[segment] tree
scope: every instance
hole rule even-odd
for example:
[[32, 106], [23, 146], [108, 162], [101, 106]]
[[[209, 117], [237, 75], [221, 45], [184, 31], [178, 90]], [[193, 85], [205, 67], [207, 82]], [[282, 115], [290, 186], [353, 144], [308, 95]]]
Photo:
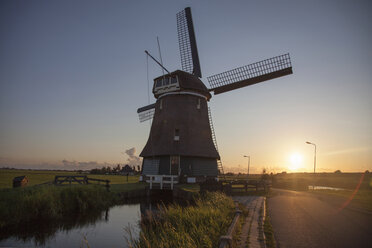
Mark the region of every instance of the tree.
[[269, 179], [269, 176], [265, 168], [262, 170], [261, 180], [265, 180]]
[[333, 173], [340, 174], [341, 172], [341, 170], [337, 170]]

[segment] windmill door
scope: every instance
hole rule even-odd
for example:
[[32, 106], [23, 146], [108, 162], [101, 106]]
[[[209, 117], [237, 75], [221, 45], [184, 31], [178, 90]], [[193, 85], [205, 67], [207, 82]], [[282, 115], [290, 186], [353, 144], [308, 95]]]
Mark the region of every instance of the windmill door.
[[179, 171], [180, 157], [178, 156], [171, 156], [170, 159], [170, 175], [179, 175]]

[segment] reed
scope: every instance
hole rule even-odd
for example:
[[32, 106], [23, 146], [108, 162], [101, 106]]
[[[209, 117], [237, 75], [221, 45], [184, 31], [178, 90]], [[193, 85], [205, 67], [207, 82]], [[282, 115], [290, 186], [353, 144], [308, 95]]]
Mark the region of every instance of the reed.
[[232, 199], [221, 193], [208, 193], [208, 192], [197, 198], [195, 204], [185, 207], [179, 205], [161, 206], [159, 213], [150, 213], [144, 217], [141, 223], [141, 231], [137, 240], [130, 237], [128, 241], [129, 247], [137, 248], [141, 247], [175, 247], [218, 247], [219, 237], [225, 234], [232, 220], [234, 213], [234, 204]]
[[64, 216], [71, 215], [85, 214], [91, 211], [103, 210], [114, 204], [115, 200], [114, 195], [108, 192], [101, 186], [94, 185], [74, 186], [64, 186], [43, 185], [16, 189], [4, 189], [0, 191], [0, 233], [6, 230], [13, 229], [20, 225], [37, 221], [58, 221], [64, 218]]

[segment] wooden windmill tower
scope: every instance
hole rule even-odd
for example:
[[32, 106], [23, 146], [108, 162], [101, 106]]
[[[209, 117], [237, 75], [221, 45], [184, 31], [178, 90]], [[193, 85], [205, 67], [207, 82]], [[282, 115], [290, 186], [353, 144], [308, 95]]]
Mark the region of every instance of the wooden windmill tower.
[[290, 74], [293, 74], [289, 54], [285, 54], [208, 77], [210, 88], [206, 87], [200, 79], [202, 78], [198, 55], [190, 8], [186, 8], [177, 14], [177, 24], [178, 36], [181, 58], [182, 69], [155, 78], [152, 91], [156, 99], [156, 103], [137, 109], [140, 121], [153, 120], [148, 140], [140, 155], [143, 159], [142, 170], [142, 175], [182, 175], [189, 178], [193, 181], [201, 181], [208, 177], [217, 177], [218, 173], [223, 171], [222, 165], [218, 151], [208, 104], [212, 96], [211, 91], [215, 95]]

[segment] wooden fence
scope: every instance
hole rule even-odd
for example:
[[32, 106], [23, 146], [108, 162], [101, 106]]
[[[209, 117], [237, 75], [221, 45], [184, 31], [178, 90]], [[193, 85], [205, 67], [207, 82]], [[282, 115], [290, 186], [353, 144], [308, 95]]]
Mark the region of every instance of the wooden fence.
[[54, 183], [56, 185], [61, 185], [65, 183], [67, 183], [71, 185], [72, 183], [85, 184], [92, 184], [92, 182], [98, 182], [99, 185], [101, 182], [104, 183], [106, 188], [109, 189], [110, 185], [110, 180], [99, 179], [89, 178], [86, 176], [73, 176], [69, 175], [67, 176], [55, 176]]

